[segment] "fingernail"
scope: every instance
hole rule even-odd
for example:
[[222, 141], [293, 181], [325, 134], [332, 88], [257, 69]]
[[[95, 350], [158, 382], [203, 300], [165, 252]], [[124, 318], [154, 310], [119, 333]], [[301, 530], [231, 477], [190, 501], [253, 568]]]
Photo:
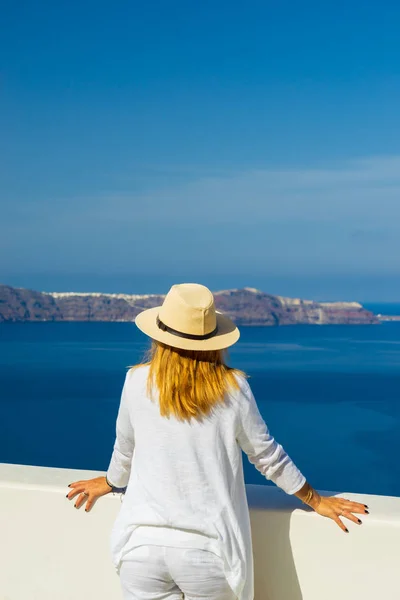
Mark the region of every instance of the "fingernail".
[[68, 487], [71, 487], [71, 484], [68, 484]]
[[369, 514], [369, 511], [367, 510], [364, 512], [367, 514]]
[[67, 493], [66, 498], [69, 498], [69, 494], [68, 495]]
[[366, 509], [370, 508], [366, 505], [364, 505]]
[[78, 508], [76, 504], [74, 505], [76, 509], [77, 508]]
[[88, 509], [85, 509], [85, 512], [88, 512]]
[[359, 518], [358, 520], [358, 523], [361, 524], [362, 524], [362, 522]]
[[349, 531], [346, 527], [346, 531], [345, 529], [346, 533], [349, 533]]

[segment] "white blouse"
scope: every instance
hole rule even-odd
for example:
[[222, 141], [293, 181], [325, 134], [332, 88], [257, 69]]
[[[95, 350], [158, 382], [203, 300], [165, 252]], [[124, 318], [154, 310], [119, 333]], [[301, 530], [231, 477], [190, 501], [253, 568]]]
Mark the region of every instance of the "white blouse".
[[248, 382], [238, 376], [239, 390], [232, 389], [225, 402], [216, 405], [211, 414], [201, 420], [180, 421], [174, 417], [167, 418], [160, 415], [157, 399], [152, 400], [147, 396], [146, 388], [149, 366], [142, 366], [128, 372], [123, 389], [117, 421], [115, 445], [107, 475], [110, 482], [117, 487], [128, 487], [113, 529], [111, 542], [113, 560], [117, 569], [132, 548], [144, 542], [183, 547], [196, 547], [214, 552], [224, 560], [226, 577], [238, 600], [253, 600], [253, 564], [250, 522], [244, 482], [241, 449], [246, 453], [250, 461], [265, 476], [289, 494], [294, 494], [302, 488], [306, 480], [282, 448], [273, 438], [260, 414]]

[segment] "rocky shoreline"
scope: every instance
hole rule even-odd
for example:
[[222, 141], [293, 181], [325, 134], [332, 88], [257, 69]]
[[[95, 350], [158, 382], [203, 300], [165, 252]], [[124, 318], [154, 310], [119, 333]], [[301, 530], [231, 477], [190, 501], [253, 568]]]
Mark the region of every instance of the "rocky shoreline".
[[[0, 322], [80, 321], [131, 322], [141, 310], [162, 304], [164, 296], [151, 294], [143, 295], [89, 293], [48, 293], [13, 287], [0, 284]], [[275, 296], [253, 288], [224, 290], [215, 293], [216, 308], [231, 317], [240, 326], [272, 326], [306, 324], [326, 325], [331, 324], [380, 324], [380, 319], [357, 302], [319, 302]]]

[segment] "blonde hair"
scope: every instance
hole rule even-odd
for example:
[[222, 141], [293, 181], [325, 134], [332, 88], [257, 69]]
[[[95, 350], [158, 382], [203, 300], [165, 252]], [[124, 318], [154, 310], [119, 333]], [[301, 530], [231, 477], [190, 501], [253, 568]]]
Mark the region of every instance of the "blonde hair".
[[226, 395], [230, 389], [239, 389], [236, 375], [246, 376], [243, 372], [229, 367], [225, 362], [226, 350], [204, 351], [192, 351], [179, 349], [157, 342], [153, 341], [148, 356], [148, 364], [150, 368], [147, 384], [147, 394], [154, 399], [154, 390], [158, 391], [160, 414], [166, 417], [173, 415], [180, 420], [189, 420], [193, 418], [200, 418], [208, 415], [216, 404], [224, 402]]

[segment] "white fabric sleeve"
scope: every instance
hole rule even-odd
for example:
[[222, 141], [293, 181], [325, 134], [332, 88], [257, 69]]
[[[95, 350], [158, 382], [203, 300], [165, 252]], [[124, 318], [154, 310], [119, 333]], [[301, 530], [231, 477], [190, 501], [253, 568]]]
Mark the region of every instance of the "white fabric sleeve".
[[292, 461], [280, 444], [276, 442], [269, 432], [268, 428], [260, 413], [251, 389], [247, 381], [240, 379], [241, 390], [237, 434], [237, 440], [241, 448], [247, 455], [250, 461], [267, 479], [271, 480], [288, 494], [293, 494], [300, 490], [305, 483], [306, 479]]
[[120, 404], [116, 424], [116, 437], [113, 451], [107, 474], [108, 481], [116, 488], [122, 488], [128, 485], [135, 442], [134, 439], [134, 432], [129, 413], [127, 401], [127, 382], [129, 375], [128, 371], [122, 391]]

